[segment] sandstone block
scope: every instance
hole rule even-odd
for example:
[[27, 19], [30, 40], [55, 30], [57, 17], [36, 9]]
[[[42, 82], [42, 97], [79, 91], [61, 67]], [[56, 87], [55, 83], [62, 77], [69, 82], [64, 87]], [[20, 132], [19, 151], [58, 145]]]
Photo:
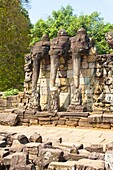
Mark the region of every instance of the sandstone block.
[[36, 132], [34, 134], [30, 136], [29, 141], [31, 142], [35, 142], [42, 143], [42, 136]]
[[103, 123], [109, 123], [113, 124], [113, 115], [111, 114], [103, 114]]
[[27, 153], [31, 154], [32, 155], [37, 155], [38, 157], [38, 153], [39, 154], [41, 149], [42, 149], [41, 143], [35, 142], [32, 142], [25, 144], [24, 152]]
[[88, 119], [89, 123], [102, 123], [103, 118], [102, 120], [102, 114], [94, 114], [96, 115], [93, 114], [89, 116], [88, 115]]
[[67, 70], [67, 78], [73, 78], [73, 70]]
[[89, 65], [90, 70], [91, 69], [95, 68], [95, 63], [94, 62], [90, 62]]
[[42, 87], [46, 87], [50, 85], [50, 79], [40, 79], [40, 86]]
[[88, 62], [84, 62], [86, 61], [82, 62], [82, 67], [83, 69], [87, 69], [89, 65], [88, 66]]
[[7, 166], [9, 166], [11, 164], [12, 154], [8, 155], [3, 158], [3, 164]]
[[49, 165], [49, 169], [52, 170], [68, 170], [66, 169], [71, 170], [73, 170], [71, 169], [75, 170], [76, 162], [77, 161], [68, 161], [66, 162], [51, 162]]
[[11, 161], [10, 166], [12, 170], [15, 169], [17, 169], [15, 168], [20, 166], [21, 168], [22, 166], [25, 167], [26, 165], [26, 163], [27, 165], [29, 161], [27, 155], [25, 153], [19, 152], [14, 153], [12, 154], [12, 158]]
[[99, 170], [104, 170], [105, 166], [104, 163], [105, 162], [101, 160], [97, 160], [85, 159], [81, 159], [76, 163], [76, 167], [78, 170], [81, 169], [86, 169]]
[[105, 165], [106, 169], [108, 169], [112, 170], [113, 168], [113, 151], [107, 151], [105, 154]]
[[60, 97], [59, 95], [60, 99], [59, 102], [60, 100], [60, 108], [64, 108], [62, 109], [66, 110], [68, 106], [70, 101], [70, 97], [69, 93], [60, 93]]
[[0, 124], [5, 125], [13, 126], [16, 125], [19, 120], [18, 115], [16, 114], [11, 114], [13, 113], [9, 114], [7, 113], [3, 114], [5, 113], [0, 113]]
[[103, 153], [103, 145], [101, 144], [92, 144], [84, 148], [85, 149], [90, 152], [96, 152]]

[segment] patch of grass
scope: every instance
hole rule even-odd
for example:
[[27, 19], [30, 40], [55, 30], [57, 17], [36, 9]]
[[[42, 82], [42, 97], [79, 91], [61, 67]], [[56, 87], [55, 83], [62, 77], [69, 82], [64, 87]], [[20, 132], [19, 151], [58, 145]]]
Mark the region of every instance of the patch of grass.
[[4, 91], [3, 95], [4, 97], [16, 95], [20, 92], [18, 91], [20, 90], [11, 88], [9, 89], [5, 91]]

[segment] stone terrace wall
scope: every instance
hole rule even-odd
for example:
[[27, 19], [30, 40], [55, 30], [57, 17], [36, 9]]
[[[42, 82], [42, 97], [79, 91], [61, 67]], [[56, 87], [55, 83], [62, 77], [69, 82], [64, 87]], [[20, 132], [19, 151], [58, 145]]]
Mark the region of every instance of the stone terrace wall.
[[107, 54], [109, 55], [105, 54], [107, 55], [98, 55], [96, 59], [96, 66], [95, 83], [94, 98], [95, 102], [94, 100], [94, 109], [92, 110], [97, 111], [104, 113], [102, 112], [113, 112], [113, 54]]
[[[66, 111], [68, 106], [69, 106], [73, 92], [73, 77], [72, 58], [69, 56], [66, 57], [68, 58], [64, 58], [62, 55], [59, 60], [59, 69], [57, 73], [56, 84], [57, 87], [58, 85], [59, 97], [59, 111]], [[92, 111], [93, 101], [94, 87], [95, 81], [95, 54], [92, 53], [88, 55], [90, 56], [83, 56], [82, 59], [81, 63], [80, 82], [80, 88], [82, 89], [82, 93], [83, 103], [84, 104], [87, 106], [87, 110], [90, 111]], [[47, 110], [48, 106], [49, 95], [50, 91], [50, 58], [45, 58], [41, 61], [40, 72], [37, 87], [40, 88], [40, 101], [41, 109], [42, 111]], [[25, 89], [25, 93], [28, 98], [31, 93], [31, 84], [30, 86], [31, 81], [32, 70], [29, 70], [29, 71], [25, 73], [27, 78], [25, 78], [25, 82], [24, 85]], [[30, 81], [26, 81], [26, 79], [29, 79]]]
[[[113, 60], [113, 56], [112, 54], [100, 55], [96, 56], [91, 54], [91, 55], [82, 57], [81, 65], [80, 80], [80, 87], [82, 88], [82, 92], [83, 104], [86, 104], [88, 111], [99, 112], [112, 112], [113, 110]], [[72, 60], [70, 56], [67, 61], [62, 57], [60, 57], [60, 62], [59, 69], [57, 74], [56, 85], [58, 86], [59, 90], [59, 111], [66, 111], [67, 108], [70, 102], [71, 97], [71, 93], [73, 89], [73, 79]], [[38, 85], [40, 89], [40, 99], [41, 109], [43, 110], [47, 110], [50, 88], [50, 60], [46, 58], [42, 60], [40, 70], [40, 74], [38, 82]], [[25, 94], [21, 93], [17, 96], [5, 97], [7, 98], [0, 97], [0, 110], [19, 107], [25, 109], [26, 105], [29, 101], [29, 100], [25, 90]], [[29, 88], [29, 93], [31, 93], [30, 89]]]

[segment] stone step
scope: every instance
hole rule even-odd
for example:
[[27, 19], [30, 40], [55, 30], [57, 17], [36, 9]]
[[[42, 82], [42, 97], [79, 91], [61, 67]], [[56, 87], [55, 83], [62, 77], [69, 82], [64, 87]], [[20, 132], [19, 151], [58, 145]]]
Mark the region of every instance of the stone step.
[[89, 112], [59, 112], [56, 114], [60, 117], [88, 117], [89, 116]]

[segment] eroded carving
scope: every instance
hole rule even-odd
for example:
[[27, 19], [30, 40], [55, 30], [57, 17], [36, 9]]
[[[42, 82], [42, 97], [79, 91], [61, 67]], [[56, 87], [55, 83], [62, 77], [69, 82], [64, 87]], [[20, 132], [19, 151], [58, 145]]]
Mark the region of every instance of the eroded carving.
[[113, 48], [113, 31], [110, 31], [105, 34], [105, 38], [110, 47]]
[[[82, 28], [78, 30], [76, 36], [75, 36], [71, 38], [70, 37], [71, 43], [71, 48], [70, 50], [72, 54], [73, 70], [74, 86], [74, 91], [75, 91], [74, 93], [75, 95], [71, 101], [71, 103], [68, 109], [68, 111], [71, 111], [73, 107], [74, 101], [75, 101], [75, 106], [76, 104], [76, 100], [79, 100], [79, 96], [81, 95], [81, 91], [79, 86], [80, 84], [80, 80], [79, 76], [80, 78], [81, 63], [81, 59], [83, 55], [87, 55], [89, 52], [90, 47], [91, 43], [90, 45], [90, 40], [84, 28]], [[80, 95], [78, 95], [76, 96], [76, 94], [78, 91]], [[74, 99], [78, 96], [78, 99]], [[81, 105], [83, 103], [81, 102], [80, 102]], [[82, 101], [82, 99], [80, 100]]]
[[48, 57], [49, 53], [50, 46], [49, 37], [47, 35], [43, 35], [41, 41], [37, 42], [32, 48], [31, 53], [33, 62], [33, 66], [32, 81], [32, 93], [30, 103], [30, 107], [32, 108], [36, 108], [34, 109], [40, 110], [40, 89], [38, 85], [37, 87], [38, 77], [39, 79], [40, 67], [40, 63], [42, 58], [47, 57]]

